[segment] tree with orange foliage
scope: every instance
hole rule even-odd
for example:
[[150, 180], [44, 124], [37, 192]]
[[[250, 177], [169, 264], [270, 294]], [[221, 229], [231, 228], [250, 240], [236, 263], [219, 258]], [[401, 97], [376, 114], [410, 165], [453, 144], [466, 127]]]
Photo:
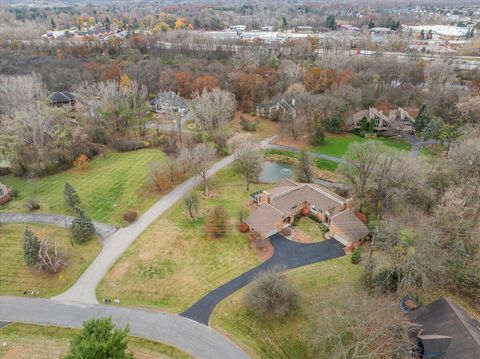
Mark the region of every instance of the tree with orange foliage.
[[178, 92], [180, 96], [188, 98], [191, 96], [192, 92], [191, 86], [193, 81], [193, 74], [190, 72], [179, 71], [181, 72], [177, 72], [176, 77]]
[[322, 93], [331, 88], [335, 84], [337, 83], [337, 74], [335, 69], [322, 69], [319, 67], [311, 67], [307, 72], [304, 77], [304, 84], [306, 88], [310, 91], [314, 93]]
[[255, 74], [241, 73], [239, 79], [238, 92], [239, 90], [238, 96], [241, 108], [244, 110], [251, 110], [255, 108], [256, 104], [262, 102], [264, 98], [268, 96], [268, 90], [267, 85], [265, 81], [261, 75]]
[[102, 81], [114, 80], [119, 81], [120, 77], [120, 71], [119, 67], [115, 64], [112, 65], [107, 67], [101, 72], [100, 79]]
[[97, 82], [101, 79], [100, 78], [102, 71], [103, 70], [101, 65], [95, 62], [89, 62], [84, 65], [85, 72], [86, 70], [92, 78]]
[[215, 88], [219, 86], [219, 80], [217, 75], [204, 75], [206, 76], [202, 76], [196, 77], [191, 85], [191, 93], [200, 92], [202, 92], [204, 89], [210, 91]]
[[130, 82], [130, 79], [128, 75], [126, 74], [125, 74], [120, 77], [120, 81], [119, 84], [120, 88], [124, 90], [125, 89], [129, 86]]
[[129, 42], [129, 46], [133, 49], [139, 49], [141, 53], [145, 53], [148, 51], [149, 45], [146, 37], [142, 35], [138, 34], [130, 38]]
[[177, 18], [176, 22], [175, 23], [175, 29], [186, 29], [188, 25], [188, 22], [186, 18]]

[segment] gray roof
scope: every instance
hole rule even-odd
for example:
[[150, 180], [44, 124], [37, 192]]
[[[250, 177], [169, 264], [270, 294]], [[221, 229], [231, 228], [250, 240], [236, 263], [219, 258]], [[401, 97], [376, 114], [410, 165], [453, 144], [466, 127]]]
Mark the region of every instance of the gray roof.
[[75, 101], [75, 97], [72, 93], [64, 91], [62, 92], [57, 92], [53, 93], [50, 97], [50, 102], [53, 103], [63, 103], [68, 102]]
[[441, 298], [409, 314], [410, 320], [423, 326], [421, 336], [430, 336], [434, 335], [452, 337], [451, 343], [447, 348], [445, 353], [436, 356], [435, 358], [448, 359], [461, 359], [480, 358], [480, 323], [479, 321], [469, 317], [465, 311], [453, 302], [445, 298]]

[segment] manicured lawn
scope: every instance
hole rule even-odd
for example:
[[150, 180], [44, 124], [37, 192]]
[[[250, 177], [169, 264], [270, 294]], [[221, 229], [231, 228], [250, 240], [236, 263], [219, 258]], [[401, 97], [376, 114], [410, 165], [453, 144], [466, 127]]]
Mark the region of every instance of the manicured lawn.
[[[322, 146], [309, 147], [312, 151], [337, 157], [343, 157], [348, 148], [351, 143], [357, 142], [362, 143], [371, 138], [364, 138], [353, 134], [328, 134], [325, 138], [325, 142]], [[410, 151], [411, 145], [405, 141], [393, 138], [385, 137], [376, 137], [371, 139], [376, 141], [380, 141], [387, 146], [395, 148], [399, 150]]]
[[[253, 116], [246, 114], [237, 113], [234, 118], [231, 122], [229, 127], [232, 134], [239, 133], [246, 133], [250, 134], [255, 137], [259, 140], [262, 140], [273, 136], [277, 134], [279, 127], [277, 122], [264, 118]], [[247, 132], [242, 129], [240, 125], [240, 116], [242, 115], [250, 120], [253, 120], [256, 124], [256, 131]]]
[[[164, 309], [175, 312], [179, 312], [187, 308], [197, 300], [215, 288], [260, 263], [255, 252], [251, 248], [246, 235], [237, 231], [238, 220], [236, 215], [237, 207], [247, 205], [250, 193], [260, 189], [266, 189], [268, 185], [253, 185], [247, 192], [243, 180], [230, 166], [218, 173], [210, 183], [211, 198], [203, 198], [199, 189], [200, 205], [199, 216], [193, 220], [189, 218], [182, 202], [178, 203], [161, 217], [142, 234], [112, 268], [97, 289], [97, 297], [120, 298], [121, 304]], [[226, 237], [219, 239], [209, 239], [205, 233], [205, 221], [209, 211], [214, 205], [223, 205], [231, 215], [231, 222]]]
[[313, 358], [308, 349], [308, 339], [312, 332], [313, 325], [321, 324], [317, 311], [319, 305], [335, 306], [341, 298], [339, 291], [345, 287], [351, 287], [350, 295], [356, 295], [360, 290], [358, 285], [362, 267], [358, 265], [352, 265], [348, 256], [288, 271], [287, 276], [298, 289], [301, 296], [299, 311], [281, 320], [270, 319], [266, 320], [249, 311], [242, 303], [243, 296], [249, 290], [248, 286], [224, 300], [216, 307], [211, 320], [211, 326], [225, 333], [245, 350], [249, 352], [253, 358], [306, 358]]
[[145, 182], [150, 166], [154, 163], [165, 164], [166, 155], [158, 149], [146, 149], [123, 153], [111, 151], [92, 160], [84, 170], [73, 168], [61, 173], [32, 180], [10, 176], [2, 176], [0, 180], [9, 186], [19, 191], [19, 197], [1, 207], [1, 210], [21, 212], [26, 211], [25, 202], [34, 196], [41, 206], [38, 212], [59, 213], [65, 213], [63, 194], [64, 184], [68, 181], [76, 190], [82, 202], [81, 206], [93, 219], [117, 225], [124, 225], [123, 214], [130, 209], [136, 210], [140, 213], [144, 211], [156, 201], [159, 196], [145, 188]]
[[[66, 328], [26, 324], [12, 323], [0, 329], [0, 357], [20, 359], [44, 359], [61, 358], [66, 354], [69, 348], [71, 340], [80, 330]], [[191, 356], [174, 347], [161, 343], [132, 336], [128, 338], [128, 350], [134, 354], [136, 358], [181, 359], [193, 358]]]
[[23, 234], [26, 224], [9, 224], [0, 226], [0, 294], [5, 295], [23, 295], [24, 290], [30, 292], [35, 291], [39, 291], [38, 296], [43, 297], [48, 297], [62, 292], [70, 287], [93, 260], [99, 252], [101, 248], [100, 240], [96, 237], [84, 244], [72, 246], [66, 229], [47, 225], [28, 224], [28, 226], [40, 239], [49, 238], [56, 238], [59, 242], [62, 249], [66, 254], [68, 265], [64, 270], [55, 275], [43, 274], [30, 270], [24, 262], [23, 253], [21, 242], [23, 238]]

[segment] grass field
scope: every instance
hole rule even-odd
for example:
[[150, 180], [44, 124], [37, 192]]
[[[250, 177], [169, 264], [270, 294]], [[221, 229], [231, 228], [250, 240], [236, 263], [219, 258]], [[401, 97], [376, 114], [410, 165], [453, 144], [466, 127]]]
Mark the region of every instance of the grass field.
[[[343, 157], [348, 148], [350, 144], [355, 142], [362, 143], [370, 139], [358, 136], [354, 134], [342, 134], [338, 135], [334, 134], [328, 134], [325, 138], [325, 143], [320, 146], [311, 146], [310, 148], [312, 151], [337, 157]], [[371, 138], [376, 141], [379, 141], [388, 146], [399, 150], [410, 151], [412, 146], [407, 142], [393, 138], [383, 137]]]
[[224, 300], [216, 307], [211, 320], [211, 326], [225, 333], [245, 350], [249, 352], [253, 358], [271, 359], [290, 358], [302, 358], [307, 359], [313, 357], [308, 348], [308, 340], [314, 326], [320, 323], [317, 312], [319, 305], [327, 306], [334, 305], [340, 300], [339, 292], [341, 288], [348, 287], [352, 288], [349, 295], [353, 295], [360, 290], [358, 286], [362, 266], [350, 264], [350, 257], [343, 257], [292, 270], [287, 272], [287, 276], [301, 294], [300, 307], [298, 311], [281, 320], [270, 319], [264, 320], [248, 310], [242, 303], [243, 296], [249, 290], [248, 286]]
[[[265, 139], [275, 135], [278, 133], [279, 126], [278, 122], [273, 121], [268, 119], [249, 115], [250, 114], [242, 114], [239, 112], [237, 112], [234, 118], [230, 123], [230, 130], [232, 134], [239, 133], [246, 133], [250, 134], [255, 137], [259, 140]], [[250, 120], [254, 121], [256, 124], [256, 131], [247, 132], [242, 129], [240, 125], [240, 116], [243, 116]]]
[[[253, 267], [259, 263], [255, 251], [251, 248], [246, 235], [237, 231], [238, 220], [236, 217], [237, 207], [247, 205], [250, 193], [260, 189], [266, 189], [267, 185], [253, 185], [248, 192], [242, 179], [230, 166], [218, 173], [213, 179], [210, 186], [211, 197], [204, 199], [199, 191], [200, 202], [199, 216], [193, 220], [189, 218], [182, 202], [178, 203], [162, 216], [139, 237], [108, 273], [97, 289], [98, 298], [107, 297], [120, 298], [122, 304], [163, 309], [174, 312], [182, 311], [211, 290]], [[232, 216], [227, 236], [221, 239], [209, 239], [205, 233], [205, 222], [209, 210], [216, 205], [223, 205]]]
[[309, 236], [312, 241], [312, 242], [316, 242], [324, 240], [324, 232], [322, 231], [322, 227], [320, 223], [316, 222], [310, 218], [308, 217], [305, 217], [301, 218], [296, 227], [302, 231]]
[[56, 238], [59, 242], [67, 257], [68, 266], [62, 271], [55, 275], [40, 274], [29, 269], [25, 263], [23, 257], [23, 253], [21, 245], [26, 224], [9, 224], [0, 226], [0, 294], [5, 295], [23, 295], [23, 291], [38, 291], [40, 297], [48, 297], [62, 292], [72, 285], [100, 251], [101, 247], [100, 240], [96, 237], [84, 244], [76, 245], [72, 247], [66, 229], [46, 225], [28, 224], [28, 226], [40, 239], [47, 238]]
[[59, 213], [66, 213], [63, 198], [64, 183], [68, 181], [76, 190], [82, 202], [81, 206], [95, 220], [118, 225], [124, 225], [123, 214], [130, 209], [136, 210], [140, 213], [144, 211], [158, 199], [157, 195], [146, 190], [144, 185], [151, 163], [165, 164], [166, 155], [157, 149], [145, 149], [132, 152], [109, 152], [92, 160], [84, 170], [73, 168], [61, 173], [32, 180], [10, 176], [4, 176], [0, 178], [6, 185], [19, 191], [19, 197], [1, 207], [1, 210], [12, 211], [26, 211], [24, 206], [26, 201], [33, 197], [37, 199], [41, 207], [38, 212]]
[[[0, 357], [6, 359], [51, 359], [63, 357], [67, 352], [69, 348], [70, 341], [80, 330], [48, 326], [12, 323], [0, 329]], [[186, 359], [192, 357], [176, 348], [165, 344], [136, 337], [128, 337], [128, 350], [134, 354], [137, 359], [148, 359], [152, 358], [161, 359]]]

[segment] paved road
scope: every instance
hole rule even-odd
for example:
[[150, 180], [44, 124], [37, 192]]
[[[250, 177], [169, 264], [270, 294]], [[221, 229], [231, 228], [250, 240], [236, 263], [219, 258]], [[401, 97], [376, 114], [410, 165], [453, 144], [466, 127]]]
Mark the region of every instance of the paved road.
[[[39, 223], [53, 225], [57, 226], [64, 227], [71, 224], [73, 217], [71, 216], [57, 214], [39, 213], [22, 213], [0, 212], [0, 223]], [[97, 234], [103, 241], [112, 235], [117, 231], [116, 227], [103, 223], [98, 222], [94, 222], [95, 229]]]
[[0, 322], [20, 322], [52, 325], [64, 327], [81, 328], [83, 321], [94, 318], [105, 317], [111, 317], [116, 326], [123, 327], [129, 323], [131, 334], [137, 336], [167, 343], [187, 352], [199, 359], [245, 359], [249, 356], [237, 346], [233, 342], [204, 325], [195, 322], [189, 319], [168, 314], [136, 309], [99, 305], [64, 304], [47, 299], [16, 297], [0, 297]]
[[180, 315], [184, 317], [189, 318], [203, 324], [208, 325], [210, 317], [216, 305], [221, 301], [254, 280], [260, 272], [270, 269], [275, 266], [279, 265], [287, 269], [295, 268], [343, 256], [345, 255], [342, 245], [333, 239], [315, 243], [304, 244], [293, 242], [278, 234], [270, 236], [270, 240], [275, 250], [273, 255], [270, 259], [256, 267], [244, 273], [214, 290], [202, 298], [181, 314]]
[[433, 140], [422, 140], [418, 139], [415, 135], [411, 134], [406, 134], [402, 137], [413, 146], [409, 154], [409, 156], [414, 158], [417, 157], [422, 146], [427, 145], [433, 144], [436, 142]]
[[[131, 225], [125, 228], [120, 229], [110, 237], [103, 242], [103, 247], [100, 253], [73, 286], [65, 292], [52, 299], [65, 302], [76, 302], [92, 304], [98, 303], [96, 297], [95, 290], [99, 282], [107, 273], [110, 268], [122, 254], [149, 225], [168, 209], [184, 197], [184, 195], [200, 184], [200, 178], [193, 177], [174, 188], [172, 191], [165, 195]], [[209, 177], [233, 162], [233, 156], [229, 156], [213, 164], [208, 173]]]
[[[300, 149], [293, 147], [281, 145], [274, 144], [269, 142], [270, 143], [266, 144], [264, 148], [270, 149], [274, 149], [290, 151], [297, 153], [300, 153], [301, 151]], [[336, 157], [324, 154], [313, 152], [309, 152], [312, 156], [317, 158], [326, 159], [334, 162], [341, 163], [345, 162], [346, 161], [342, 158]]]

